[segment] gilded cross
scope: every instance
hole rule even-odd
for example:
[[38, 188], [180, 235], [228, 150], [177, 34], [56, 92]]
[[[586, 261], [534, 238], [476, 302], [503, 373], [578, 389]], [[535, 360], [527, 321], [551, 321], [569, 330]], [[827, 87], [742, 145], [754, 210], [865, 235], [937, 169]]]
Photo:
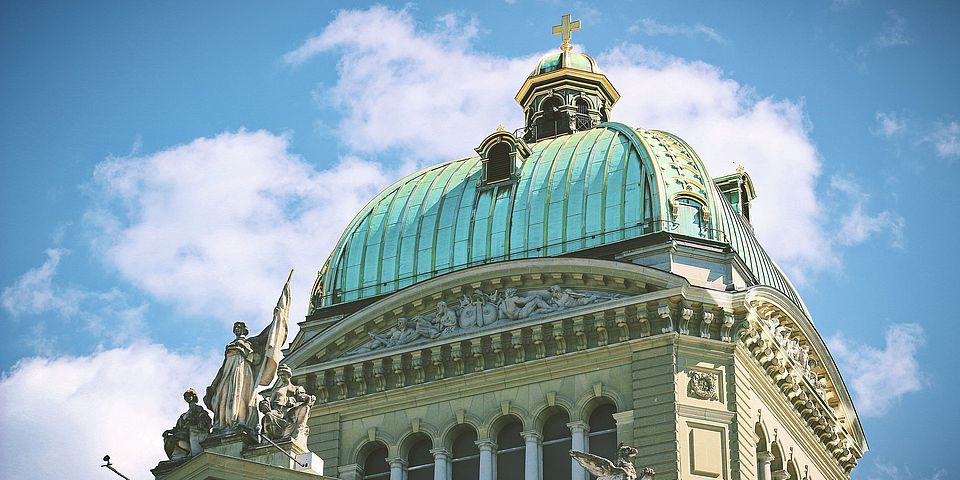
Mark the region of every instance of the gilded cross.
[[574, 47], [570, 44], [571, 32], [581, 29], [581, 23], [579, 20], [571, 22], [569, 13], [562, 16], [561, 24], [552, 27], [552, 35], [561, 35], [562, 41], [561, 50], [566, 51], [570, 51]]

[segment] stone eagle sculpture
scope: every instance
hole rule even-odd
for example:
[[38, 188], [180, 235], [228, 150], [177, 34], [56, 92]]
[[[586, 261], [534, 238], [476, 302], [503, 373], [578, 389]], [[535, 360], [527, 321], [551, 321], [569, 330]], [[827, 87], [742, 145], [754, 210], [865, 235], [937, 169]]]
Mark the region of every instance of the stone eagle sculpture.
[[596, 476], [598, 480], [649, 480], [653, 480], [654, 472], [652, 468], [645, 468], [641, 470], [641, 477], [639, 477], [631, 459], [638, 454], [638, 450], [621, 442], [618, 447], [618, 457], [616, 462], [588, 453], [571, 450], [568, 454], [591, 474]]

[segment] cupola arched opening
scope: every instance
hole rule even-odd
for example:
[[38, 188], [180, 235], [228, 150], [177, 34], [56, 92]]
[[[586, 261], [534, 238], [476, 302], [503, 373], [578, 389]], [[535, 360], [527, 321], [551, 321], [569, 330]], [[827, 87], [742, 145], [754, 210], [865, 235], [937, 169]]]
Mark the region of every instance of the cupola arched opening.
[[567, 114], [561, 111], [562, 102], [558, 97], [552, 96], [543, 101], [541, 105], [541, 116], [539, 121], [537, 137], [539, 139], [564, 134], [570, 132], [569, 121], [567, 118]]
[[593, 123], [590, 114], [590, 104], [585, 98], [581, 97], [576, 100], [577, 113], [576, 114], [576, 127], [578, 131], [587, 130], [593, 127]]

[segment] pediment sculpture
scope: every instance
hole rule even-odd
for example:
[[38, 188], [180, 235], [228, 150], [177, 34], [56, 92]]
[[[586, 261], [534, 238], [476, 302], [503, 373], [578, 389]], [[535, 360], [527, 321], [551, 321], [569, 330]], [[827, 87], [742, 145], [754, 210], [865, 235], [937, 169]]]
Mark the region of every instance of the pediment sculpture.
[[444, 301], [438, 301], [434, 310], [411, 317], [399, 317], [395, 326], [382, 333], [369, 332], [370, 340], [348, 354], [353, 355], [440, 338], [512, 321], [519, 321], [561, 311], [611, 300], [622, 297], [616, 294], [576, 291], [554, 285], [545, 290], [530, 291], [522, 294], [515, 288], [506, 288], [502, 293], [498, 290], [488, 294], [478, 289], [471, 294], [463, 294], [457, 305], [453, 306]]
[[597, 480], [654, 480], [655, 472], [652, 468], [647, 467], [640, 470], [639, 477], [631, 459], [638, 454], [638, 450], [619, 442], [617, 459], [613, 461], [593, 454], [571, 450], [569, 453], [572, 458], [591, 474], [597, 477]]

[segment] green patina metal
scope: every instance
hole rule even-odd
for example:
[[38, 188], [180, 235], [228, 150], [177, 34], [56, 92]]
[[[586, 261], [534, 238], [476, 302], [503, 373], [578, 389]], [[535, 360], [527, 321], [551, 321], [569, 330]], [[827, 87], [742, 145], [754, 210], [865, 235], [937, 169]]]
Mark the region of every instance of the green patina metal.
[[733, 209], [711, 179], [698, 156], [682, 139], [665, 132], [633, 128], [610, 122], [591, 129], [540, 141], [530, 146], [531, 155], [522, 162], [518, 181], [481, 187], [482, 163], [480, 157], [471, 157], [429, 167], [400, 180], [371, 200], [350, 224], [328, 260], [322, 286], [321, 305], [331, 305], [388, 293], [455, 270], [496, 261], [554, 256], [662, 231], [728, 243], [748, 267], [755, 283], [771, 286], [787, 294], [803, 309], [803, 304], [793, 287], [756, 240], [747, 221]]
[[559, 52], [545, 55], [538, 63], [536, 68], [529, 75], [534, 76], [544, 74], [564, 68], [568, 68], [595, 73], [600, 73], [600, 70], [595, 60], [590, 56], [586, 54], [573, 52]]

